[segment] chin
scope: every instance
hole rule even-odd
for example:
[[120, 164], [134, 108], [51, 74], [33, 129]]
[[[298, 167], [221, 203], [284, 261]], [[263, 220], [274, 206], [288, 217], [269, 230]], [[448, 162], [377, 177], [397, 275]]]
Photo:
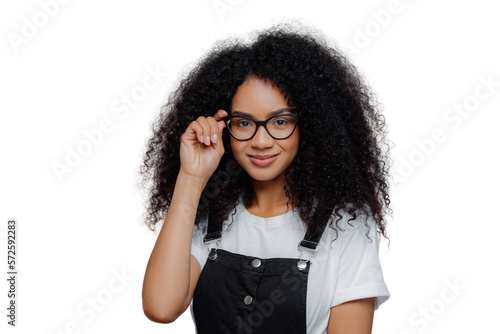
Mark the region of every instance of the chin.
[[275, 171], [262, 169], [263, 170], [255, 170], [253, 166], [251, 169], [246, 168], [245, 170], [251, 178], [252, 180], [262, 182], [271, 181], [282, 178], [284, 177], [285, 171], [283, 171], [280, 173]]
[[[250, 161], [246, 160], [249, 158], [245, 157], [242, 162], [240, 158], [235, 156], [235, 158], [239, 164], [247, 173], [253, 181], [257, 181], [262, 182], [272, 181], [283, 178], [286, 171], [283, 161], [279, 161], [279, 157], [273, 164], [278, 163], [275, 165], [270, 165], [266, 167], [260, 167], [255, 165]], [[284, 163], [288, 165], [292, 161]]]

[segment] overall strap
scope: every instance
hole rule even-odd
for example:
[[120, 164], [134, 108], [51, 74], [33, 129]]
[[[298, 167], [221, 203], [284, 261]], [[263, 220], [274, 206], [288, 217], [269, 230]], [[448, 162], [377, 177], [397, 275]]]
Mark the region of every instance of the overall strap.
[[207, 232], [203, 239], [205, 244], [209, 243], [213, 241], [220, 240], [222, 236], [222, 224], [218, 226], [216, 221], [214, 220], [212, 216], [208, 215], [208, 219]]
[[319, 244], [320, 241], [327, 224], [330, 217], [326, 217], [320, 227], [320, 228], [318, 232], [314, 233], [306, 232], [306, 233], [303, 240], [299, 243], [298, 247], [299, 251], [306, 250], [310, 251], [314, 253], [317, 252]]
[[[310, 251], [316, 252], [318, 249], [319, 242], [325, 229], [329, 219], [328, 216], [321, 225], [319, 232], [313, 233], [307, 232], [304, 237], [304, 239], [300, 242], [298, 246], [300, 250], [306, 249]], [[213, 241], [220, 240], [222, 236], [222, 224], [218, 226], [217, 222], [212, 218], [209, 214], [208, 217], [207, 232], [203, 239], [205, 244], [209, 243]]]
[[319, 243], [320, 241], [329, 219], [327, 216], [320, 225], [319, 231], [315, 233], [311, 233], [307, 232], [306, 233], [303, 240], [298, 244], [298, 250], [300, 254], [299, 259], [297, 266], [298, 270], [304, 272], [308, 272], [308, 267], [310, 263], [310, 256], [304, 256], [304, 251], [308, 251], [314, 255], [318, 251], [319, 247]]

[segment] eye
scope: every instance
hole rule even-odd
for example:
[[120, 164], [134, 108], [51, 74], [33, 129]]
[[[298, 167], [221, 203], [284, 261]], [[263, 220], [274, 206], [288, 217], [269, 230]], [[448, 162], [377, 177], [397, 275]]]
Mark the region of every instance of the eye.
[[288, 124], [289, 122], [285, 119], [279, 119], [275, 120], [273, 124], [279, 126], [284, 126]]
[[251, 125], [249, 121], [245, 120], [241, 120], [236, 122], [236, 126], [241, 127], [246, 127]]

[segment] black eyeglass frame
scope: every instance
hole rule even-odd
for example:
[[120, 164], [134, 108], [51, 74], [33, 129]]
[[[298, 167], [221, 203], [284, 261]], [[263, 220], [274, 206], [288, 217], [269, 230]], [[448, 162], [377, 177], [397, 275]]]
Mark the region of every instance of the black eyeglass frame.
[[[276, 115], [271, 117], [266, 120], [262, 121], [257, 121], [249, 117], [237, 115], [233, 116], [226, 116], [222, 118], [225, 122], [228, 130], [231, 136], [237, 140], [242, 141], [246, 141], [250, 140], [254, 137], [258, 130], [261, 125], [265, 128], [266, 132], [275, 140], [283, 140], [288, 138], [294, 133], [298, 123], [298, 114], [282, 114]], [[272, 135], [269, 131], [267, 127], [267, 123], [274, 118], [281, 117], [284, 116], [290, 116], [296, 119], [293, 131], [286, 137], [282, 138], [277, 138]], [[246, 139], [242, 139], [238, 138], [232, 133], [228, 124], [226, 123], [233, 118], [242, 118], [250, 120], [256, 124], [256, 128], [254, 134], [250, 138]]]

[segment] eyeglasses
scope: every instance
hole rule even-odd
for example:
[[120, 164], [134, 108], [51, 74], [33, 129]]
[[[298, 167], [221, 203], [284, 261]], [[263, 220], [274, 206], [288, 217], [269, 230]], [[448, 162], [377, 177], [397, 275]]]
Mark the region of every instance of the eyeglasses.
[[297, 114], [284, 114], [271, 117], [264, 121], [257, 121], [245, 116], [227, 116], [223, 118], [230, 133], [236, 140], [244, 141], [252, 139], [261, 125], [265, 128], [268, 134], [273, 138], [278, 140], [285, 139], [291, 136], [295, 130], [297, 124], [298, 116]]

